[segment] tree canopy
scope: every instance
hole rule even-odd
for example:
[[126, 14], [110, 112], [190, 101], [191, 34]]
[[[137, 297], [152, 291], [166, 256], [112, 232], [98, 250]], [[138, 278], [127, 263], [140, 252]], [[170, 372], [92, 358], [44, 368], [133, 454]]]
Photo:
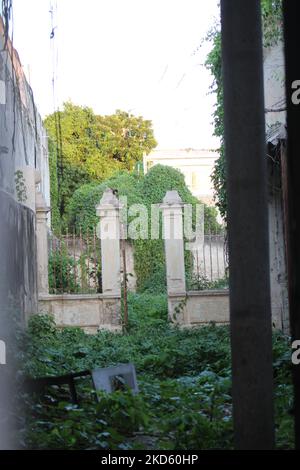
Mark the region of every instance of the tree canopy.
[[60, 217], [64, 215], [67, 204], [74, 191], [84, 183], [100, 182], [110, 177], [115, 173], [121, 170], [132, 170], [136, 162], [141, 160], [144, 153], [149, 153], [157, 144], [154, 137], [151, 121], [145, 120], [140, 116], [136, 116], [118, 109], [113, 115], [102, 116], [95, 114], [91, 108], [76, 105], [71, 102], [65, 102], [62, 110], [47, 116], [44, 123], [49, 136], [49, 141], [52, 193], [52, 204], [57, 204]]

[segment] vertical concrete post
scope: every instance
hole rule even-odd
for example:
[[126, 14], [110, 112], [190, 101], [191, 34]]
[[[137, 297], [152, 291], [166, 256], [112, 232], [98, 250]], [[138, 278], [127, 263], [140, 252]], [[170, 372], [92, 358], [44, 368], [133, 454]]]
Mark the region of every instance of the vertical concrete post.
[[172, 320], [181, 323], [188, 323], [184, 301], [186, 297], [185, 269], [184, 260], [184, 249], [183, 226], [182, 212], [183, 204], [181, 199], [177, 191], [172, 190], [167, 192], [160, 207], [162, 211], [163, 230], [163, 234], [165, 249], [166, 273], [167, 277], [167, 288], [169, 304], [169, 315]]
[[[286, 189], [285, 193], [286, 197], [286, 218], [288, 282], [289, 288], [290, 323], [292, 342], [300, 339], [300, 249], [299, 245], [300, 233], [299, 176], [300, 169], [299, 152], [299, 122], [300, 116], [299, 93], [300, 64], [294, 51], [300, 42], [299, 23], [300, 6], [299, 2], [294, 2], [283, 0], [284, 33], [286, 105], [287, 107], [287, 135], [288, 133], [286, 160], [284, 164], [286, 177], [283, 183]], [[296, 364], [292, 364], [292, 371], [294, 390], [295, 445], [295, 449], [300, 450], [300, 366]]]
[[36, 192], [36, 230], [37, 252], [37, 263], [38, 285], [38, 294], [49, 294], [48, 269], [48, 236], [47, 215], [51, 208], [47, 206], [41, 192]]
[[109, 294], [119, 296], [121, 295], [120, 262], [120, 212], [121, 206], [119, 201], [112, 189], [108, 188], [104, 192], [99, 204], [96, 208], [97, 214], [100, 218], [101, 257], [102, 269], [102, 288], [103, 294]]
[[228, 217], [230, 284], [230, 321], [231, 331], [233, 398], [233, 412], [235, 443], [235, 448], [241, 450], [273, 449], [274, 445], [273, 376], [272, 351], [272, 336], [269, 259], [266, 154], [264, 107], [261, 13], [260, 0], [245, 0], [238, 2], [231, 0], [221, 0], [222, 62], [224, 97], [225, 152], [227, 167]]

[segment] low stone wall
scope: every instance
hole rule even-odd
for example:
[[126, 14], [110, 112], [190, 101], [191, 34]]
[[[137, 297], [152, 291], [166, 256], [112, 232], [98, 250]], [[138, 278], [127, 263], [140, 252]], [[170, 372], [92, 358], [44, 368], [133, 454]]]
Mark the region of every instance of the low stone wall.
[[[168, 308], [170, 320], [182, 326], [190, 326], [203, 324], [207, 324], [211, 322], [218, 324], [229, 324], [230, 319], [229, 306], [229, 291], [224, 289], [225, 290], [212, 290], [190, 291], [186, 293], [178, 294], [168, 294]], [[278, 315], [276, 310], [272, 310], [272, 323], [274, 328], [278, 329], [282, 329], [281, 320], [281, 316]]]
[[228, 290], [207, 290], [205, 291], [193, 291], [187, 292], [187, 304], [186, 304], [188, 320], [190, 324], [199, 324], [212, 322], [219, 324], [229, 323], [229, 294]]
[[181, 325], [189, 326], [205, 324], [212, 322], [219, 324], [229, 324], [229, 294], [228, 290], [204, 290], [202, 291], [190, 291], [182, 295], [169, 294], [168, 298], [169, 310], [169, 315], [171, 320]]
[[74, 326], [79, 327], [88, 333], [96, 333], [98, 329], [105, 329], [118, 332], [121, 328], [121, 299], [117, 296], [104, 294], [90, 295], [62, 294], [64, 295], [45, 295], [39, 296], [39, 313], [52, 314], [58, 327]]

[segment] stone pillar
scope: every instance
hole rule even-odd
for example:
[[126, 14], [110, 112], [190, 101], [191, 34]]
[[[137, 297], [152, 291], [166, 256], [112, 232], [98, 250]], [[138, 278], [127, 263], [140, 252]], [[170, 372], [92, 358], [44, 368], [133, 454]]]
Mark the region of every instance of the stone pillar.
[[162, 211], [163, 229], [163, 233], [165, 249], [166, 270], [167, 278], [167, 286], [169, 310], [169, 316], [171, 320], [180, 323], [188, 323], [187, 315], [185, 306], [186, 292], [184, 254], [183, 223], [182, 213], [183, 203], [177, 191], [167, 191], [167, 192], [160, 207]]
[[50, 209], [46, 204], [43, 196], [41, 192], [36, 192], [36, 229], [37, 251], [37, 263], [38, 285], [38, 294], [49, 294], [48, 271], [48, 236], [47, 215]]
[[103, 294], [111, 294], [120, 296], [121, 292], [120, 265], [120, 212], [121, 206], [119, 201], [112, 189], [108, 188], [104, 192], [99, 205], [96, 208], [98, 217], [100, 216], [101, 255], [102, 271], [102, 286]]

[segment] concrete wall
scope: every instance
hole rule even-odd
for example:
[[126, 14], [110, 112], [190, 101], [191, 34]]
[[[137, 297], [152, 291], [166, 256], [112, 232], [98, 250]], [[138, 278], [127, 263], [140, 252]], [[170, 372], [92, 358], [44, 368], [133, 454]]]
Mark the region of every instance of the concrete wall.
[[14, 312], [21, 322], [25, 323], [26, 317], [30, 314], [37, 312], [37, 287], [36, 264], [35, 215], [30, 209], [16, 203], [12, 197], [0, 189], [0, 218], [1, 262], [0, 277], [2, 309]]
[[[120, 331], [121, 327], [120, 321], [121, 309], [121, 302], [119, 297], [109, 296], [103, 294], [91, 295], [75, 295], [66, 294], [62, 295], [47, 295], [39, 296], [39, 312], [49, 314], [53, 316], [58, 327], [73, 326], [79, 327], [88, 333], [95, 333], [100, 329], [105, 329], [113, 331]], [[188, 326], [207, 324], [211, 322], [218, 324], [229, 323], [229, 296], [227, 290], [211, 291], [195, 291], [187, 292], [186, 296], [175, 295], [169, 294], [168, 298], [169, 306], [169, 313], [173, 321], [181, 325]]]
[[206, 324], [210, 322], [213, 322], [217, 324], [229, 323], [229, 294], [227, 290], [222, 291], [218, 290], [204, 291], [187, 292], [187, 308], [188, 318], [191, 325], [200, 324]]
[[113, 331], [120, 331], [121, 327], [121, 301], [120, 297], [101, 294], [91, 295], [77, 295], [66, 294], [62, 295], [44, 295], [39, 297], [39, 313], [52, 314], [58, 327], [74, 326], [79, 327], [88, 333], [95, 333], [100, 329], [105, 329]]
[[[3, 308], [14, 308], [16, 314], [18, 313], [24, 322], [29, 314], [37, 312], [36, 252], [35, 225], [35, 187], [36, 169], [41, 170], [44, 176], [41, 183], [45, 191], [45, 196], [49, 201], [49, 175], [47, 164], [47, 143], [41, 119], [35, 107], [32, 92], [25, 78], [17, 52], [13, 48], [8, 39], [7, 48], [0, 53], [0, 186], [1, 214], [0, 235], [1, 257], [2, 295]], [[3, 25], [0, 17], [0, 50], [4, 48]]]
[[35, 225], [35, 185], [36, 169], [41, 169], [44, 175], [43, 188], [47, 192], [47, 163], [44, 158], [47, 153], [45, 137], [41, 120], [36, 110], [31, 90], [26, 81], [18, 55], [8, 39], [7, 49], [3, 50], [5, 42], [3, 24], [0, 16], [0, 210], [0, 340], [6, 344], [5, 363], [0, 364], [0, 449], [14, 449], [18, 447], [16, 428], [16, 419], [20, 411], [16, 409], [16, 380], [15, 359], [18, 346], [16, 335], [16, 326], [25, 324], [29, 314], [37, 313], [37, 271]]
[[225, 324], [229, 323], [229, 295], [228, 290], [205, 290], [201, 291], [190, 291], [186, 293], [186, 296], [183, 296], [168, 294], [168, 306], [170, 319], [180, 325], [187, 326], [195, 326], [208, 324], [212, 322], [218, 324]]
[[[3, 25], [0, 17], [0, 73], [0, 106], [1, 110], [0, 131], [0, 187], [12, 196], [17, 201], [35, 211], [34, 201], [35, 191], [35, 169], [41, 173], [40, 189], [47, 204], [50, 205], [50, 192], [47, 137], [41, 118], [36, 108], [32, 91], [26, 79], [17, 51], [13, 49], [10, 41], [8, 39], [7, 49], [3, 51], [4, 42], [3, 33]], [[26, 197], [21, 198], [16, 185], [16, 171], [21, 171], [25, 186]]]
[[[284, 70], [284, 57], [283, 44], [280, 43], [264, 50], [264, 81], [265, 103], [265, 109], [280, 109], [285, 108]], [[284, 124], [286, 120], [286, 111], [269, 112], [268, 110], [265, 117], [267, 130], [278, 123]]]
[[[276, 149], [272, 146], [277, 144], [279, 138], [285, 138], [282, 132], [286, 122], [284, 77], [285, 79], [283, 43], [280, 43], [264, 50], [264, 82], [267, 136], [267, 140], [272, 143], [268, 150], [268, 177], [269, 229], [270, 263], [270, 276], [272, 315], [273, 324], [278, 328], [282, 329], [285, 333], [289, 333], [289, 313], [286, 260], [285, 251], [284, 228], [284, 220], [282, 195], [280, 143]], [[280, 110], [276, 112], [270, 112], [271, 108], [273, 110]]]
[[[214, 290], [192, 291], [187, 292], [186, 296], [168, 294], [168, 306], [169, 316], [171, 320], [180, 325], [189, 326], [205, 324], [212, 322], [218, 324], [225, 324], [229, 323], [229, 291], [225, 290]], [[273, 326], [277, 329], [282, 329], [287, 335], [289, 331], [288, 312], [288, 308], [285, 309], [287, 300], [286, 293], [284, 289], [279, 290], [279, 292], [274, 292], [274, 283], [271, 289], [272, 295], [272, 318]]]
[[272, 316], [273, 324], [278, 328], [282, 329], [285, 333], [289, 334], [289, 312], [288, 289], [287, 268], [285, 248], [283, 200], [281, 186], [281, 164], [280, 159], [275, 162], [269, 158], [268, 163], [269, 190], [268, 194], [269, 216], [269, 236], [270, 258], [270, 278], [271, 296]]

